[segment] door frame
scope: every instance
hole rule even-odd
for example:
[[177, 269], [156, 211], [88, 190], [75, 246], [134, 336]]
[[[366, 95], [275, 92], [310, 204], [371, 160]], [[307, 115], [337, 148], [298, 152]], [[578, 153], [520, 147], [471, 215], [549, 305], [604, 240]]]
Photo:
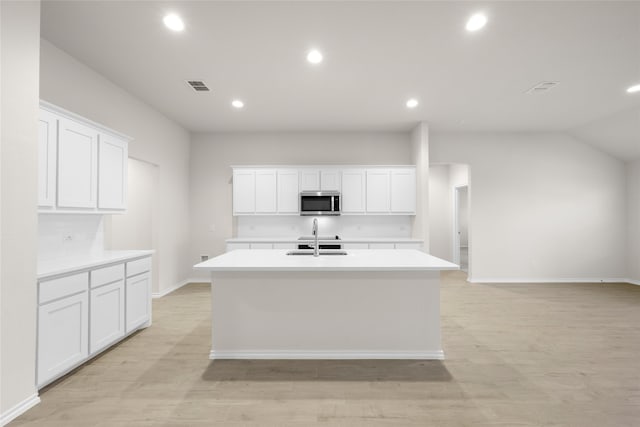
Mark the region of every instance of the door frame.
[[471, 244], [470, 239], [471, 234], [470, 231], [470, 220], [469, 191], [470, 191], [468, 183], [467, 185], [456, 186], [453, 190], [453, 222], [452, 220], [453, 227], [452, 240], [453, 238], [452, 247], [452, 259], [455, 264], [460, 265], [460, 236], [459, 213], [459, 203], [460, 193], [462, 189], [466, 189], [467, 193], [467, 212], [468, 216], [467, 221], [468, 243], [467, 247], [469, 252], [468, 264], [467, 268], [468, 272], [468, 276], [470, 276], [471, 267], [470, 254], [470, 248]]

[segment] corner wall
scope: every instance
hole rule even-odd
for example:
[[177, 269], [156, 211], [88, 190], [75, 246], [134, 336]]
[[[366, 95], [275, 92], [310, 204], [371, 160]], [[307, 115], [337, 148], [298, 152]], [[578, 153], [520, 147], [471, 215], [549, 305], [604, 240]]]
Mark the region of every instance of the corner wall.
[[[41, 52], [41, 98], [52, 103], [133, 137], [133, 141], [129, 145], [129, 156], [158, 166], [158, 199], [153, 214], [154, 222], [153, 227], [158, 239], [153, 267], [158, 266], [158, 282], [154, 281], [154, 294], [161, 294], [179, 285], [190, 276], [192, 263], [189, 257], [189, 171], [190, 135], [186, 130], [108, 80], [103, 76], [78, 61], [46, 40], [42, 39]], [[113, 248], [124, 249], [117, 246]]]
[[626, 248], [627, 198], [625, 168], [622, 162], [572, 138], [561, 134], [493, 133], [454, 133], [436, 134], [430, 136], [430, 155], [432, 163], [463, 163], [469, 165], [471, 177], [470, 208], [472, 212], [469, 224], [473, 265], [471, 282], [540, 282], [620, 280], [626, 273]]
[[429, 165], [430, 161], [429, 142], [429, 131], [426, 122], [420, 122], [413, 130], [410, 136], [411, 150], [411, 163], [416, 165], [416, 178], [417, 182], [416, 191], [416, 214], [413, 220], [412, 233], [412, 237], [424, 241], [423, 251], [430, 254], [429, 205]]
[[37, 296], [36, 290], [37, 242], [37, 182], [38, 92], [40, 13], [40, 3], [36, 1], [23, 2], [0, 1], [0, 60], [1, 66], [0, 101], [1, 105], [0, 158], [0, 396], [0, 425], [4, 425], [40, 401], [35, 386], [36, 328]]
[[627, 200], [628, 204], [627, 221], [627, 226], [628, 230], [627, 235], [627, 278], [635, 284], [640, 285], [640, 159], [627, 164]]

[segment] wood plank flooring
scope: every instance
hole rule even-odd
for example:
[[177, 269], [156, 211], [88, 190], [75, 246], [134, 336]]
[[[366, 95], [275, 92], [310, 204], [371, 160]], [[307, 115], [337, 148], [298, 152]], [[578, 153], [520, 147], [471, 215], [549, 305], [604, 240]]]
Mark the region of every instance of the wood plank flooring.
[[640, 287], [626, 284], [551, 284], [483, 285], [467, 283], [463, 272], [448, 272], [443, 275], [442, 296], [443, 341], [446, 361], [209, 361], [210, 330], [209, 285], [194, 283], [154, 302], [153, 327], [140, 332], [41, 392], [41, 403], [9, 425], [20, 426], [310, 426], [516, 426], [640, 427]]

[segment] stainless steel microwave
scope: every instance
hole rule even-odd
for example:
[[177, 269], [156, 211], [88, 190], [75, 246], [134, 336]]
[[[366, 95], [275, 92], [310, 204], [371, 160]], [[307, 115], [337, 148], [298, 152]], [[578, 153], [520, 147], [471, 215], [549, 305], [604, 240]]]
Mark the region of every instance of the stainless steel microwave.
[[316, 216], [331, 215], [335, 216], [340, 215], [341, 207], [341, 196], [339, 192], [333, 191], [304, 191], [300, 193], [299, 205], [300, 209], [300, 215], [305, 216]]

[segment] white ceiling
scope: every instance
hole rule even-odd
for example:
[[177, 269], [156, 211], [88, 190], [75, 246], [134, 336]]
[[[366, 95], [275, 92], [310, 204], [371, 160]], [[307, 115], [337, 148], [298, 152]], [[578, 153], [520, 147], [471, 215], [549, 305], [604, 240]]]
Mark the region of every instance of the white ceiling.
[[[640, 80], [640, 2], [526, 2], [259, 2], [51, 1], [42, 2], [42, 36], [191, 131], [350, 130], [408, 130], [424, 119], [437, 131], [569, 131], [624, 159], [640, 158], [640, 135], [638, 128], [640, 94], [628, 95], [624, 89]], [[464, 30], [466, 18], [480, 9], [490, 17], [487, 27], [476, 34]], [[183, 33], [170, 32], [162, 25], [162, 18], [169, 10], [182, 16], [187, 27]], [[531, 95], [524, 92], [542, 80], [561, 82], [546, 94]], [[326, 56], [323, 63], [314, 67], [305, 61], [306, 52], [315, 46]], [[203, 79], [213, 90], [209, 93], [196, 93], [185, 84], [186, 79]], [[416, 110], [408, 110], [403, 103], [411, 96], [422, 102]], [[239, 112], [230, 107], [231, 99], [242, 98], [247, 106]]]

